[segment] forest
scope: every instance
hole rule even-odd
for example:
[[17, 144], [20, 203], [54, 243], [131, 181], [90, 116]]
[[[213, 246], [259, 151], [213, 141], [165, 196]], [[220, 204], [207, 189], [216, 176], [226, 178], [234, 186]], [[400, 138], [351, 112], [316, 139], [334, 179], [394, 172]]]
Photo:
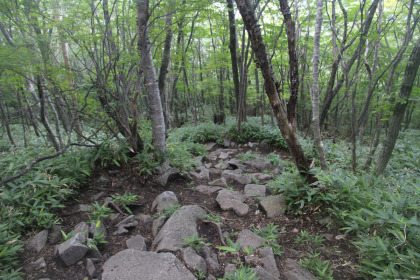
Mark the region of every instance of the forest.
[[[168, 271], [164, 279], [419, 279], [420, 263], [420, 106], [420, 24], [420, 2], [415, 0], [225, 0], [90, 0], [72, 1], [50, 0], [0, 0], [0, 279], [116, 279], [107, 268], [118, 254], [125, 253], [131, 237], [137, 233], [145, 240], [144, 256], [152, 259], [152, 251], [170, 253], [187, 268], [183, 277]], [[182, 246], [169, 250], [156, 240], [175, 237], [162, 236], [180, 213], [193, 205], [206, 212], [180, 242]], [[86, 251], [73, 263], [65, 259], [65, 247], [72, 242]], [[266, 241], [246, 248], [241, 235], [245, 230]], [[159, 209], [159, 197], [170, 192], [176, 202]], [[186, 256], [188, 247], [194, 249], [194, 260], [204, 259], [204, 268], [191, 264]], [[271, 248], [274, 266], [262, 262], [265, 247]], [[237, 197], [233, 206], [225, 208], [222, 195]], [[271, 199], [280, 212], [272, 215], [265, 202]], [[44, 231], [43, 247], [33, 249], [33, 245]], [[216, 267], [208, 259], [212, 254], [218, 256]], [[77, 223], [84, 223], [88, 230], [77, 229]], [[131, 223], [120, 225], [132, 216]], [[134, 279], [121, 274], [119, 279]], [[293, 278], [298, 271], [302, 278]]]

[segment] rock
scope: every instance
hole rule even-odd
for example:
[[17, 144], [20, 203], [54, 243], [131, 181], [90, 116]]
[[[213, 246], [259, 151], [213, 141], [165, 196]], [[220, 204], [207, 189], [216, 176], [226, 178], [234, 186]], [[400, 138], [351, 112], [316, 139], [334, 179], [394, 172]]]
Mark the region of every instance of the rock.
[[170, 179], [172, 180], [178, 176], [182, 176], [179, 171], [179, 170], [175, 168], [172, 168], [166, 171], [155, 180], [158, 184], [164, 187], [165, 187]]
[[260, 278], [258, 279], [260, 280], [278, 280], [279, 278], [274, 276], [263, 268], [259, 266], [258, 266], [254, 268], [253, 267], [252, 272], [255, 273], [255, 276]]
[[121, 213], [113, 213], [115, 214], [111, 214], [108, 218], [110, 221], [114, 221], [119, 218], [120, 214]]
[[[274, 177], [272, 175], [268, 174], [258, 173], [257, 178], [257, 179], [262, 181], [266, 180], [270, 180]], [[250, 175], [251, 177], [251, 174]]]
[[246, 185], [244, 189], [245, 195], [246, 198], [253, 197], [264, 197], [266, 192], [266, 187], [265, 185], [249, 184], [247, 185]]
[[207, 163], [203, 165], [208, 169], [209, 169], [213, 166], [212, 163]]
[[267, 139], [266, 141], [265, 139], [261, 141], [259, 145], [260, 145], [261, 148], [268, 148], [269, 146], [268, 141], [267, 143]]
[[88, 273], [88, 275], [92, 278], [96, 276], [97, 269], [96, 268], [92, 260], [90, 259], [86, 259], [86, 269]]
[[156, 237], [159, 231], [163, 225], [164, 225], [167, 218], [166, 216], [161, 216], [159, 217], [153, 221], [152, 228], [152, 233], [153, 237]]
[[291, 259], [287, 259], [286, 262], [286, 270], [283, 274], [286, 280], [316, 280], [317, 278], [315, 277], [309, 272], [298, 265], [295, 261]]
[[281, 195], [277, 195], [273, 196], [269, 196], [260, 201], [261, 206], [267, 214], [267, 218], [272, 218], [277, 217], [283, 215], [284, 212], [285, 202]]
[[210, 142], [206, 144], [206, 150], [207, 152], [213, 149], [213, 147], [217, 144], [214, 142]]
[[268, 273], [272, 275], [276, 278], [280, 277], [280, 273], [277, 267], [273, 251], [271, 247], [264, 247], [257, 249], [253, 255], [245, 257], [245, 264], [261, 265]]
[[149, 224], [153, 222], [153, 218], [149, 215], [148, 215], [141, 213], [136, 215], [135, 214], [135, 218], [139, 221], [144, 224]]
[[214, 272], [212, 273], [218, 274], [219, 270], [219, 264], [217, 256], [209, 247], [205, 246], [204, 246], [201, 251], [205, 258], [206, 263], [209, 271]]
[[304, 256], [305, 256], [305, 254], [301, 252], [291, 248], [287, 248], [286, 250], [287, 250], [289, 256], [296, 258], [300, 258]]
[[111, 176], [114, 176], [120, 173], [120, 171], [118, 170], [108, 170], [108, 174]]
[[118, 253], [107, 260], [103, 266], [102, 280], [113, 280], [117, 279], [122, 280], [131, 280], [135, 279], [150, 280], [166, 279], [177, 280], [194, 280], [196, 279], [192, 273], [171, 253], [165, 253], [147, 252], [130, 249], [128, 249]]
[[196, 170], [198, 172], [191, 171], [190, 174], [200, 180], [210, 180], [209, 173], [208, 169], [203, 166], [199, 166]]
[[245, 200], [245, 196], [237, 191], [233, 191], [224, 189], [219, 192], [217, 198], [216, 196], [216, 200], [221, 208], [224, 210], [228, 210], [233, 209], [236, 215], [240, 216], [244, 216], [248, 213], [249, 209], [249, 206], [242, 202]]
[[329, 258], [333, 256], [340, 256], [342, 255], [341, 251], [337, 250], [333, 248], [327, 247], [319, 247], [321, 248], [317, 248], [315, 251], [320, 253], [322, 255]]
[[218, 186], [225, 187], [227, 186], [227, 182], [226, 182], [225, 178], [219, 178], [221, 179], [217, 179], [208, 183], [211, 186]]
[[193, 158], [193, 164], [197, 167], [203, 166], [204, 168], [203, 163], [203, 158], [202, 156], [198, 156], [198, 157]]
[[224, 178], [227, 180], [233, 180], [239, 183], [244, 185], [249, 184], [251, 183], [251, 179], [249, 176], [241, 175], [242, 171], [241, 169], [238, 169], [234, 170], [227, 170], [223, 171], [222, 176]]
[[235, 159], [232, 159], [227, 162], [231, 168], [235, 170], [236, 169], [242, 169], [242, 170], [246, 168], [246, 166], [242, 164], [239, 160], [234, 158]]
[[105, 239], [107, 235], [106, 227], [105, 226], [104, 219], [101, 220], [97, 222], [92, 222], [89, 228], [89, 234], [94, 237], [98, 235], [102, 234], [102, 235]]
[[200, 185], [196, 187], [196, 190], [202, 193], [207, 194], [211, 194], [215, 192], [219, 191], [223, 189], [222, 187], [214, 186], [210, 186]]
[[81, 222], [79, 223], [75, 226], [73, 231], [74, 231], [75, 234], [79, 233], [83, 233], [87, 239], [89, 231], [89, 227], [85, 222]]
[[221, 162], [217, 164], [216, 163], [215, 168], [216, 168], [220, 170], [225, 170], [229, 168], [229, 164], [225, 162]]
[[324, 218], [323, 218], [318, 221], [320, 225], [327, 226], [327, 227], [331, 226], [334, 222], [332, 218], [328, 216]]
[[104, 185], [107, 184], [111, 182], [108, 178], [103, 175], [102, 175], [93, 183], [98, 184]]
[[273, 168], [273, 167], [270, 161], [266, 161], [258, 159], [254, 159], [252, 160], [246, 161], [245, 164], [256, 170], [260, 171], [269, 170]]
[[224, 147], [229, 147], [231, 145], [231, 141], [229, 139], [225, 138], [224, 137], [223, 142]]
[[252, 142], [248, 142], [248, 146], [252, 149], [254, 150], [257, 146], [258, 143]]
[[219, 156], [220, 161], [221, 160], [224, 160], [229, 158], [229, 154], [224, 152], [222, 152]]
[[70, 215], [82, 212], [88, 212], [92, 210], [94, 208], [90, 205], [82, 204], [77, 204], [79, 205], [74, 205], [74, 206], [70, 208], [69, 213], [68, 211], [67, 215]]
[[141, 251], [147, 251], [147, 249], [144, 237], [143, 237], [140, 235], [136, 235], [126, 240], [126, 244], [128, 249], [133, 249]]
[[266, 240], [253, 232], [247, 229], [245, 229], [238, 233], [237, 243], [241, 243], [241, 248], [251, 248], [255, 249], [261, 246]]
[[54, 245], [56, 244], [62, 240], [62, 232], [61, 234], [62, 227], [59, 225], [53, 225], [49, 234], [48, 238], [48, 242], [50, 245]]
[[105, 192], [100, 192], [96, 194], [92, 197], [91, 201], [94, 202], [98, 201], [99, 199], [105, 196]]
[[212, 177], [220, 177], [223, 171], [221, 170], [219, 170], [215, 168], [211, 168], [210, 167], [209, 172]]
[[230, 264], [230, 263], [226, 265], [225, 268], [224, 278], [227, 278], [227, 276], [234, 275], [236, 272], [236, 266], [234, 264]]
[[156, 209], [157, 212], [161, 212], [162, 211], [166, 208], [174, 206], [178, 204], [178, 200], [174, 192], [170, 191], [165, 191], [156, 197], [152, 204], [152, 206], [151, 210], [153, 211]]
[[194, 251], [191, 247], [188, 247], [181, 250], [181, 254], [182, 258], [184, 261], [189, 267], [199, 271], [203, 273], [203, 274], [207, 274], [207, 268], [206, 261]]
[[126, 233], [128, 233], [128, 230], [126, 229], [134, 227], [138, 225], [138, 221], [136, 220], [134, 215], [130, 215], [132, 216], [129, 216], [117, 224], [116, 227], [119, 229], [112, 234], [116, 235], [120, 235]]
[[176, 251], [182, 248], [185, 241], [185, 237], [191, 237], [194, 235], [198, 236], [197, 227], [197, 223], [202, 220], [203, 220], [206, 214], [206, 211], [200, 207], [195, 205], [191, 205], [187, 206], [183, 206], [178, 210], [174, 212], [159, 232], [153, 242], [153, 246], [157, 252], [164, 251]]
[[334, 239], [334, 235], [332, 234], [323, 234], [323, 236], [324, 236], [326, 240], [331, 241], [335, 240]]
[[29, 267], [37, 269], [43, 269], [47, 267], [47, 265], [45, 261], [44, 257], [42, 257], [40, 258], [35, 261], [28, 264]]
[[28, 241], [27, 246], [28, 249], [37, 252], [35, 253], [39, 253], [46, 245], [48, 237], [48, 230], [44, 230], [40, 232], [39, 232]]
[[211, 274], [210, 274], [207, 276], [207, 280], [217, 280], [217, 278]]
[[82, 233], [77, 233], [77, 234], [63, 243], [59, 245], [58, 249], [58, 253], [62, 261], [68, 266], [70, 266], [76, 263], [84, 257], [89, 248], [84, 244], [86, 242], [86, 238], [84, 234]]
[[89, 249], [85, 256], [86, 257], [100, 260], [104, 258], [104, 257], [100, 252], [100, 251], [95, 249], [95, 248], [91, 247], [93, 248], [89, 248]]

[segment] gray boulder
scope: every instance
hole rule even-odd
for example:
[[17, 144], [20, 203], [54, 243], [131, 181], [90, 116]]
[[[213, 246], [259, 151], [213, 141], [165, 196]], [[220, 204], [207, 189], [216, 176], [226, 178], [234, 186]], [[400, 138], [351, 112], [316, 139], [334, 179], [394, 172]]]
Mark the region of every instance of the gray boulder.
[[253, 197], [264, 197], [266, 193], [266, 187], [265, 185], [249, 184], [245, 186], [244, 190], [245, 196], [246, 198]]
[[251, 182], [251, 177], [246, 175], [242, 175], [242, 171], [241, 169], [238, 169], [234, 170], [224, 170], [221, 176], [227, 180], [232, 180], [244, 185], [252, 183]]
[[78, 261], [82, 259], [87, 252], [89, 248], [84, 244], [86, 242], [86, 238], [84, 234], [82, 233], [77, 233], [77, 234], [63, 243], [59, 245], [58, 250], [58, 252], [59, 256], [64, 263], [68, 266], [70, 266], [78, 262]]
[[206, 151], [209, 151], [213, 149], [213, 147], [217, 144], [214, 142], [210, 142], [206, 144]]
[[218, 186], [225, 187], [227, 186], [227, 182], [226, 182], [225, 178], [221, 178], [217, 179], [208, 183], [211, 186]]
[[77, 224], [74, 228], [74, 232], [75, 234], [80, 233], [84, 234], [87, 239], [89, 231], [89, 227], [85, 222], [81, 222]]
[[126, 244], [128, 249], [133, 249], [141, 251], [146, 251], [147, 249], [144, 237], [143, 237], [140, 235], [136, 235], [126, 240]]
[[245, 196], [239, 192], [230, 190], [222, 189], [218, 194], [216, 198], [216, 200], [221, 208], [224, 210], [230, 210], [230, 209], [234, 210], [235, 214], [239, 216], [244, 216], [248, 213], [249, 209], [249, 206], [242, 202], [245, 200]]
[[86, 259], [86, 269], [88, 273], [88, 275], [92, 278], [94, 278], [96, 276], [97, 270], [92, 260], [92, 259], [88, 258], [90, 259]]
[[161, 216], [159, 217], [153, 221], [152, 228], [152, 233], [153, 237], [156, 237], [158, 233], [161, 228], [165, 223], [167, 218], [166, 216]]
[[187, 265], [191, 268], [195, 269], [203, 273], [203, 274], [207, 274], [207, 268], [206, 261], [199, 255], [190, 247], [189, 247], [182, 249], [181, 254], [182, 258]]
[[309, 272], [303, 268], [298, 265], [298, 264], [295, 260], [291, 259], [287, 259], [285, 264], [286, 270], [283, 274], [283, 275], [286, 280], [316, 280], [317, 278], [315, 277]]
[[251, 231], [247, 229], [245, 229], [238, 233], [237, 243], [241, 243], [241, 248], [251, 248], [255, 249], [261, 246], [266, 240], [260, 236]]
[[190, 174], [196, 178], [200, 180], [210, 180], [209, 174], [209, 170], [204, 166], [199, 166], [195, 171], [191, 171]]
[[136, 219], [134, 215], [132, 215], [127, 217], [116, 225], [116, 227], [119, 229], [112, 234], [116, 235], [120, 235], [126, 233], [128, 233], [128, 229], [131, 228], [132, 228], [138, 225], [138, 221]]
[[182, 176], [181, 175], [178, 169], [174, 168], [170, 168], [172, 169], [167, 170], [154, 181], [158, 183], [158, 184], [164, 187], [165, 187], [170, 179], [180, 176]]
[[224, 188], [217, 186], [210, 186], [200, 185], [196, 187], [196, 189], [197, 191], [205, 194], [211, 194], [218, 191], [222, 190]]
[[255, 273], [255, 276], [259, 277], [259, 280], [277, 280], [280, 278], [273, 275], [263, 268], [259, 266], [256, 267], [252, 269], [252, 272]]
[[280, 277], [280, 273], [277, 267], [273, 251], [271, 247], [264, 247], [257, 249], [253, 255], [245, 257], [245, 263], [251, 265], [261, 265], [267, 272], [275, 277]]
[[152, 246], [157, 252], [166, 251], [176, 251], [182, 249], [185, 241], [185, 237], [191, 237], [194, 235], [198, 236], [197, 227], [197, 223], [202, 220], [203, 220], [206, 214], [206, 211], [200, 207], [195, 205], [191, 205], [187, 206], [183, 206], [178, 210], [174, 212], [159, 232], [154, 241]]
[[28, 249], [37, 252], [35, 253], [39, 253], [46, 245], [48, 237], [48, 230], [44, 230], [40, 232], [39, 232], [28, 241], [27, 246]]
[[170, 191], [165, 191], [156, 197], [152, 204], [152, 209], [150, 210], [154, 211], [156, 209], [157, 212], [161, 212], [162, 211], [166, 208], [171, 207], [178, 204], [178, 200], [174, 192]]
[[269, 170], [273, 168], [273, 167], [270, 161], [267, 161], [259, 159], [253, 159], [255, 160], [250, 160], [245, 162], [245, 164], [254, 169], [260, 171]]
[[122, 280], [131, 280], [135, 279], [150, 280], [168, 279], [175, 280], [194, 280], [196, 279], [192, 273], [171, 253], [165, 253], [147, 252], [130, 249], [128, 249], [118, 253], [107, 260], [103, 266], [102, 280], [113, 280], [117, 279]]
[[50, 232], [49, 231], [48, 242], [50, 245], [54, 245], [56, 244], [62, 240], [62, 235], [61, 231], [63, 228], [59, 225], [53, 225]]
[[107, 235], [106, 227], [105, 226], [104, 219], [103, 219], [98, 222], [92, 222], [89, 228], [89, 234], [94, 237], [98, 235], [102, 234], [105, 239]]
[[260, 201], [260, 204], [266, 213], [268, 218], [272, 218], [277, 217], [283, 215], [286, 203], [282, 197], [281, 195], [277, 195], [273, 196], [269, 196]]

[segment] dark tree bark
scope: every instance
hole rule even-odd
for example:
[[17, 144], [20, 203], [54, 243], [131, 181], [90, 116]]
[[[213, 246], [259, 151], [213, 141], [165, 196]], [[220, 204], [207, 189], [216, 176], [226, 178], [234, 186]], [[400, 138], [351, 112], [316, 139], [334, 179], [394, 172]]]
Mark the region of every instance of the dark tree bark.
[[16, 142], [15, 142], [10, 129], [10, 125], [8, 116], [6, 113], [1, 97], [0, 98], [0, 112], [2, 116], [3, 121], [3, 125], [5, 126], [7, 133], [9, 139], [11, 143], [14, 147], [18, 147], [17, 146]]
[[415, 80], [420, 63], [420, 40], [418, 40], [415, 45], [411, 53], [405, 69], [405, 71], [398, 98], [395, 106], [393, 110], [393, 114], [390, 121], [389, 130], [379, 157], [376, 163], [375, 172], [378, 174], [382, 174], [384, 171], [392, 154], [396, 141], [398, 137], [399, 133], [406, 109], [408, 105], [408, 99], [410, 96], [412, 91], [414, 80]]
[[[237, 41], [238, 41], [237, 36], [237, 31], [235, 23], [235, 16], [233, 8], [233, 1], [231, 0], [227, 0], [228, 6], [229, 28], [230, 33], [228, 34], [230, 35], [229, 40], [229, 47], [231, 58], [232, 70], [232, 74], [234, 85], [234, 93], [236, 102], [238, 103], [239, 97], [239, 76], [238, 67], [237, 48], [238, 50]], [[238, 108], [238, 105], [235, 107]]]
[[304, 154], [301, 146], [298, 140], [297, 135], [293, 126], [289, 124], [286, 109], [280, 99], [275, 77], [262, 36], [261, 31], [249, 0], [236, 0], [237, 5], [249, 35], [255, 55], [257, 65], [261, 70], [265, 83], [264, 87], [268, 97], [279, 128], [280, 129], [285, 140], [292, 155], [296, 165], [301, 174], [305, 176], [308, 182], [313, 182], [317, 180], [312, 174], [308, 173], [311, 164]]

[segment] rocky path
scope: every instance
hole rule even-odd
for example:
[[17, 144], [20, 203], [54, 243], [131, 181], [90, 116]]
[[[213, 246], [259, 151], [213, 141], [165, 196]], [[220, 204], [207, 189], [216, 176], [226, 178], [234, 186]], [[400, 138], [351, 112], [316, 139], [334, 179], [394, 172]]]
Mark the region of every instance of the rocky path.
[[[154, 189], [163, 191], [145, 194], [145, 189], [138, 190], [140, 203], [132, 207], [132, 214], [120, 209], [109, 194], [117, 192], [120, 185], [132, 190], [129, 175], [113, 178], [119, 171], [110, 170], [95, 181], [87, 193], [81, 196], [87, 201], [95, 201], [98, 206], [105, 205], [115, 210], [114, 214], [95, 223], [86, 224], [86, 214], [94, 210], [88, 203], [75, 204], [61, 212], [63, 217], [71, 217], [68, 225], [55, 226], [49, 231], [42, 231], [27, 241], [26, 252], [22, 254], [27, 279], [101, 279], [105, 280], [124, 279], [171, 279], [175, 280], [198, 279], [252, 279], [248, 278], [228, 278], [241, 271], [247, 275], [254, 275], [254, 279], [266, 280], [283, 279], [291, 280], [304, 279], [317, 279], [309, 272], [298, 265], [297, 261], [306, 255], [307, 251], [318, 252], [337, 266], [336, 279], [354, 279], [350, 266], [346, 268], [340, 263], [350, 263], [350, 259], [343, 258], [343, 249], [339, 247], [336, 235], [329, 233], [315, 221], [293, 220], [284, 215], [284, 201], [280, 195], [271, 194], [267, 184], [276, 175], [282, 172], [283, 166], [273, 166], [263, 153], [267, 153], [267, 147], [250, 143], [244, 147], [222, 148], [210, 142], [207, 146], [208, 157], [197, 159], [197, 168], [187, 174], [180, 174], [175, 170], [171, 170], [155, 179], [158, 184]], [[300, 232], [305, 227], [312, 230], [325, 231], [325, 244], [318, 244], [319, 248], [293, 244]], [[108, 242], [91, 246], [94, 239]], [[69, 235], [66, 241], [62, 240], [61, 230]]]

